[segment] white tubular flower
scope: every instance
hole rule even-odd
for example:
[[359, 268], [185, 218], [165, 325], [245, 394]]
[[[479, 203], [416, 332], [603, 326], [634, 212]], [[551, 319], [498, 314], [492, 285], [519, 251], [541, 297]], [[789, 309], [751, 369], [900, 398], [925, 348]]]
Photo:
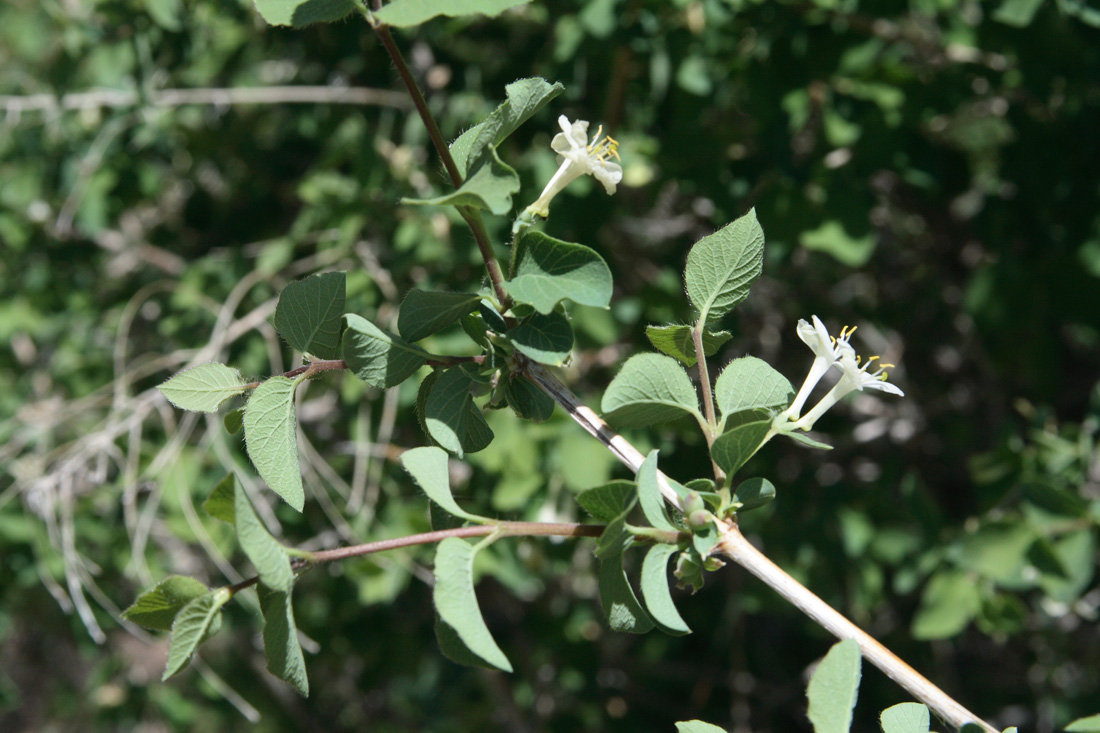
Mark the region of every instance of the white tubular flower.
[[[815, 360], [800, 391], [788, 409], [776, 417], [773, 428], [778, 432], [789, 432], [795, 429], [810, 430], [815, 422], [830, 408], [850, 392], [870, 388], [903, 397], [903, 391], [886, 381], [888, 375], [885, 370], [895, 365], [889, 364], [880, 364], [872, 371], [872, 367], [880, 357], [874, 356], [863, 362], [849, 342], [855, 328], [843, 328], [837, 338], [831, 337], [824, 325], [817, 316], [813, 316], [813, 325], [800, 319], [797, 330], [799, 336], [815, 353]], [[829, 393], [805, 416], [799, 417], [801, 409], [810, 393], [828, 370], [833, 367], [839, 369], [843, 375]]]
[[548, 183], [540, 196], [526, 211], [544, 218], [548, 217], [550, 200], [571, 182], [582, 175], [592, 175], [603, 185], [608, 195], [613, 194], [623, 175], [621, 166], [611, 161], [612, 157], [618, 161], [618, 142], [608, 136], [603, 138], [601, 125], [592, 141], [588, 143], [587, 131], [589, 123], [583, 119], [571, 123], [564, 114], [557, 119], [562, 131], [553, 138], [551, 146], [563, 159], [558, 170]]

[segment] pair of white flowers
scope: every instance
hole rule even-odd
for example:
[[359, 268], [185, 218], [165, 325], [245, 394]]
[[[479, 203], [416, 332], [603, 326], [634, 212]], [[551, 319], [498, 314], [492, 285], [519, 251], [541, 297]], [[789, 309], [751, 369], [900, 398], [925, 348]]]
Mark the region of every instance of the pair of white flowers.
[[[842, 329], [838, 337], [832, 337], [819, 318], [815, 314], [812, 325], [803, 319], [799, 321], [797, 328], [798, 337], [815, 353], [815, 359], [801, 388], [789, 407], [774, 418], [772, 431], [776, 433], [788, 433], [798, 429], [808, 431], [825, 412], [850, 392], [870, 388], [903, 397], [903, 392], [893, 384], [888, 383], [885, 369], [892, 368], [892, 364], [875, 364], [879, 357], [873, 356], [864, 362], [848, 342], [856, 327]], [[810, 394], [824, 375], [835, 366], [841, 373], [840, 379], [815, 407], [802, 416], [801, 411]]]
[[587, 133], [589, 122], [582, 120], [571, 122], [564, 114], [557, 119], [562, 132], [557, 134], [551, 142], [551, 148], [563, 158], [560, 167], [548, 183], [539, 198], [526, 209], [527, 213], [547, 218], [550, 201], [572, 181], [584, 175], [592, 175], [603, 185], [608, 195], [614, 194], [617, 184], [622, 180], [623, 172], [619, 164], [612, 162], [612, 158], [618, 160], [618, 142], [609, 136], [602, 136], [602, 125], [590, 144]]

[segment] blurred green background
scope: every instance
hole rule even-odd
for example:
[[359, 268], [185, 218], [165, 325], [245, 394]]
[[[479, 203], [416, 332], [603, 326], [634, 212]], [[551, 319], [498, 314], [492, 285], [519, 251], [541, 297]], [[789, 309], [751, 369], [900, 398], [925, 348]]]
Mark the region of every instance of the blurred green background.
[[[677, 595], [693, 636], [614, 636], [601, 624], [589, 542], [520, 541], [495, 545], [478, 589], [483, 610], [516, 675], [461, 668], [440, 657], [432, 633], [430, 550], [402, 552], [311, 571], [294, 598], [314, 693], [305, 701], [265, 672], [254, 603], [235, 603], [192, 671], [161, 684], [166, 641], [117, 620], [138, 592], [171, 572], [222, 585], [251, 573], [226, 527], [205, 519], [197, 505], [229, 468], [251, 477], [240, 441], [212, 418], [174, 411], [152, 388], [188, 364], [219, 359], [257, 378], [295, 366], [270, 325], [275, 296], [286, 283], [321, 269], [348, 270], [348, 310], [388, 324], [408, 287], [475, 290], [483, 273], [472, 238], [448, 211], [399, 206], [400, 196], [438, 195], [447, 183], [380, 45], [359, 19], [297, 31], [269, 28], [243, 0], [8, 0], [0, 11], [0, 451], [0, 731], [255, 729], [277, 731], [673, 731], [673, 721], [702, 717], [733, 731], [803, 731], [806, 669], [831, 645], [828, 636], [737, 567], [719, 570], [696, 596]], [[856, 323], [859, 351], [883, 354], [905, 399], [858, 395], [817, 425], [837, 448], [828, 454], [772, 442], [746, 468], [775, 482], [778, 500], [744, 519], [745, 530], [773, 559], [964, 703], [996, 724], [1049, 732], [1097, 709], [1100, 698], [1100, 590], [1096, 578], [1100, 472], [1100, 11], [1083, 0], [827, 0], [764, 2], [746, 0], [535, 2], [496, 19], [438, 20], [396, 36], [448, 138], [475, 123], [501, 100], [505, 83], [537, 74], [567, 89], [500, 151], [525, 180], [517, 206], [533, 201], [556, 164], [548, 143], [561, 113], [603, 124], [621, 143], [625, 181], [613, 198], [587, 179], [556, 199], [547, 232], [600, 250], [617, 278], [612, 310], [573, 309], [579, 349], [562, 378], [593, 405], [625, 357], [646, 348], [645, 325], [689, 320], [680, 277], [690, 244], [754, 206], [768, 239], [763, 279], [725, 325], [735, 334], [718, 361], [752, 353], [800, 383], [811, 359], [793, 326], [816, 313], [832, 328]], [[307, 510], [300, 516], [270, 501], [259, 508], [285, 542], [312, 549], [426, 530], [426, 502], [393, 460], [400, 448], [420, 445], [413, 381], [384, 396], [346, 376], [313, 383], [299, 405]], [[559, 411], [548, 424], [519, 424], [505, 410], [489, 416], [499, 439], [455, 476], [469, 506], [515, 518], [582, 519], [572, 495], [625, 471]], [[707, 462], [699, 436], [676, 426], [628, 436], [641, 448], [660, 447], [664, 470], [685, 481]], [[877, 731], [877, 712], [908, 697], [874, 669], [865, 670], [855, 729]], [[463, 349], [460, 334], [443, 332], [431, 350]], [[489, 221], [503, 243], [508, 221]]]

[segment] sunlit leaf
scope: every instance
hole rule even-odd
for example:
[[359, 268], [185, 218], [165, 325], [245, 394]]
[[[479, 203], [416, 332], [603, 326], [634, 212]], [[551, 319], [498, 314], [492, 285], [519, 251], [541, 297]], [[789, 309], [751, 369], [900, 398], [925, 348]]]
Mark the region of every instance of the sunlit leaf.
[[782, 410], [789, 405], [794, 396], [794, 391], [788, 380], [764, 361], [753, 356], [746, 356], [733, 361], [724, 368], [715, 382], [714, 395], [715, 402], [723, 417], [749, 409]]
[[861, 675], [862, 658], [858, 644], [850, 639], [836, 643], [818, 665], [807, 687], [807, 696], [809, 701], [808, 716], [816, 733], [848, 733], [851, 726], [852, 714], [857, 698]]
[[231, 398], [244, 392], [246, 383], [238, 370], [218, 363], [209, 363], [200, 365], [180, 373], [158, 386], [158, 390], [174, 405], [181, 409], [200, 412], [216, 412], [222, 403]]
[[639, 501], [643, 512], [652, 527], [664, 530], [677, 531], [676, 527], [670, 521], [664, 506], [664, 500], [660, 490], [657, 475], [657, 449], [649, 453], [639, 468], [636, 477]]
[[176, 616], [173, 623], [167, 664], [161, 680], [166, 680], [179, 672], [185, 667], [200, 644], [207, 638], [217, 632], [221, 623], [221, 608], [232, 597], [228, 588], [220, 588], [195, 598], [185, 604]]
[[[692, 326], [686, 325], [654, 326], [646, 326], [646, 336], [657, 350], [674, 358], [689, 367], [694, 366], [697, 362]], [[710, 357], [717, 353], [720, 348], [733, 337], [728, 331], [712, 332], [704, 327], [701, 339], [705, 356]]]
[[246, 406], [244, 421], [246, 448], [249, 457], [262, 478], [272, 490], [298, 511], [302, 511], [304, 504], [304, 495], [298, 453], [294, 404], [295, 380], [281, 376], [270, 378], [255, 389]]
[[421, 349], [376, 326], [366, 319], [354, 314], [345, 314], [347, 328], [343, 337], [343, 357], [349, 368], [359, 379], [376, 388], [383, 389], [397, 385], [415, 373], [429, 359], [429, 354]]
[[438, 546], [435, 557], [433, 600], [442, 622], [451, 627], [465, 646], [474, 654], [496, 668], [511, 672], [511, 665], [492, 637], [485, 623], [474, 591], [473, 576], [473, 563], [476, 552], [474, 546], [459, 538], [450, 537], [443, 540]]
[[640, 585], [646, 608], [658, 626], [667, 633], [678, 635], [692, 633], [677, 610], [671, 596], [667, 567], [669, 559], [679, 551], [677, 545], [659, 544], [652, 547], [646, 554], [642, 568]]
[[609, 307], [612, 291], [612, 276], [604, 260], [593, 250], [582, 245], [562, 241], [533, 230], [527, 230], [517, 243], [515, 276], [505, 286], [516, 302], [532, 304], [539, 313], [549, 314], [559, 302], [567, 299], [579, 304], [605, 308]]
[[691, 414], [701, 420], [697, 393], [683, 368], [673, 358], [656, 354], [639, 354], [628, 359], [606, 390], [602, 399], [602, 411], [608, 421], [619, 427], [641, 427], [669, 422]]
[[930, 726], [930, 716], [929, 709], [923, 704], [910, 702], [898, 704], [884, 710], [879, 717], [883, 733], [928, 733]]
[[449, 459], [446, 451], [436, 447], [421, 447], [408, 450], [401, 454], [400, 459], [403, 466], [430, 499], [452, 515], [476, 521], [481, 518], [462, 509], [454, 499], [451, 491], [448, 464]]
[[274, 318], [274, 325], [277, 331], [295, 351], [311, 354], [322, 359], [335, 359], [339, 356], [342, 319], [345, 304], [346, 276], [343, 272], [319, 273], [300, 281], [289, 283], [280, 294]]
[[437, 0], [394, 0], [373, 14], [384, 24], [396, 27], [408, 27], [418, 25], [439, 15], [450, 17], [478, 14], [489, 16], [495, 16], [512, 7], [525, 4], [531, 0], [452, 0], [442, 3]]
[[685, 272], [685, 283], [689, 297], [705, 322], [712, 325], [746, 298], [751, 285], [762, 274], [764, 234], [756, 218], [755, 210], [751, 210], [748, 214], [696, 243], [689, 252]]

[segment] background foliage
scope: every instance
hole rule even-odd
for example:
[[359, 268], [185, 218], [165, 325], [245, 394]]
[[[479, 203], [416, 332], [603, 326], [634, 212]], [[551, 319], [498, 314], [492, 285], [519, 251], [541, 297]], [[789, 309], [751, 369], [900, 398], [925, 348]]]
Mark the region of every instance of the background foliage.
[[[226, 729], [248, 716], [263, 730], [672, 730], [672, 721], [698, 717], [737, 730], [807, 730], [801, 675], [831, 640], [745, 574], [730, 567], [679, 606], [694, 636], [615, 636], [599, 622], [590, 543], [531, 541], [487, 551], [479, 593], [493, 633], [517, 666], [514, 676], [458, 667], [439, 656], [431, 629], [429, 550], [401, 552], [314, 571], [300, 580], [296, 608], [314, 691], [305, 701], [264, 672], [249, 608], [227, 606], [225, 631], [204, 648], [196, 672], [161, 685], [166, 643], [116, 620], [138, 590], [175, 571], [220, 584], [240, 579], [230, 531], [195, 510], [227, 468], [246, 466], [244, 448], [212, 418], [174, 412], [151, 388], [192, 361], [222, 360], [257, 378], [293, 367], [271, 326], [275, 296], [288, 282], [320, 269], [348, 269], [347, 309], [386, 324], [407, 288], [472, 289], [481, 276], [480, 257], [461, 224], [440, 209], [397, 206], [400, 196], [428, 198], [447, 191], [419, 121], [408, 110], [387, 58], [361, 21], [294, 30], [267, 28], [246, 1], [110, 0], [80, 3], [11, 1], [0, 8], [0, 378], [9, 386], [0, 395], [0, 729]], [[905, 400], [856, 400], [821, 424], [837, 447], [826, 455], [774, 441], [754, 459], [755, 473], [774, 477], [779, 499], [745, 521], [771, 557], [971, 707], [997, 723], [1047, 731], [1094, 710], [1100, 683], [1096, 530], [1100, 515], [1100, 178], [1100, 34], [1087, 4], [1062, 2], [598, 0], [537, 3], [488, 21], [438, 19], [398, 37], [449, 138], [490, 112], [513, 79], [538, 74], [567, 90], [501, 149], [533, 199], [556, 165], [548, 145], [559, 112], [603, 123], [621, 142], [625, 184], [612, 199], [587, 180], [557, 199], [547, 233], [598, 248], [617, 283], [611, 310], [574, 308], [579, 349], [566, 379], [593, 404], [626, 356], [646, 349], [645, 325], [689, 319], [679, 277], [689, 244], [755, 206], [768, 240], [763, 278], [733, 319], [722, 360], [752, 353], [796, 380], [809, 361], [793, 324], [815, 312], [834, 327], [855, 322], [869, 350], [891, 357]], [[261, 501], [256, 509], [286, 540], [311, 549], [426, 530], [424, 504], [394, 459], [400, 447], [419, 445], [414, 383], [384, 394], [335, 376], [311, 386], [300, 405], [306, 514]], [[471, 510], [542, 519], [579, 517], [573, 494], [625, 472], [559, 412], [544, 425], [518, 424], [503, 410], [489, 417], [497, 439], [455, 482]], [[664, 470], [688, 478], [705, 457], [703, 441], [678, 427], [630, 436], [641, 448], [660, 447]], [[856, 728], [872, 730], [878, 710], [904, 699], [899, 689], [869, 670], [856, 712]], [[258, 104], [223, 96], [182, 104], [169, 89], [269, 88]], [[271, 88], [324, 85], [341, 103], [282, 104]]]

